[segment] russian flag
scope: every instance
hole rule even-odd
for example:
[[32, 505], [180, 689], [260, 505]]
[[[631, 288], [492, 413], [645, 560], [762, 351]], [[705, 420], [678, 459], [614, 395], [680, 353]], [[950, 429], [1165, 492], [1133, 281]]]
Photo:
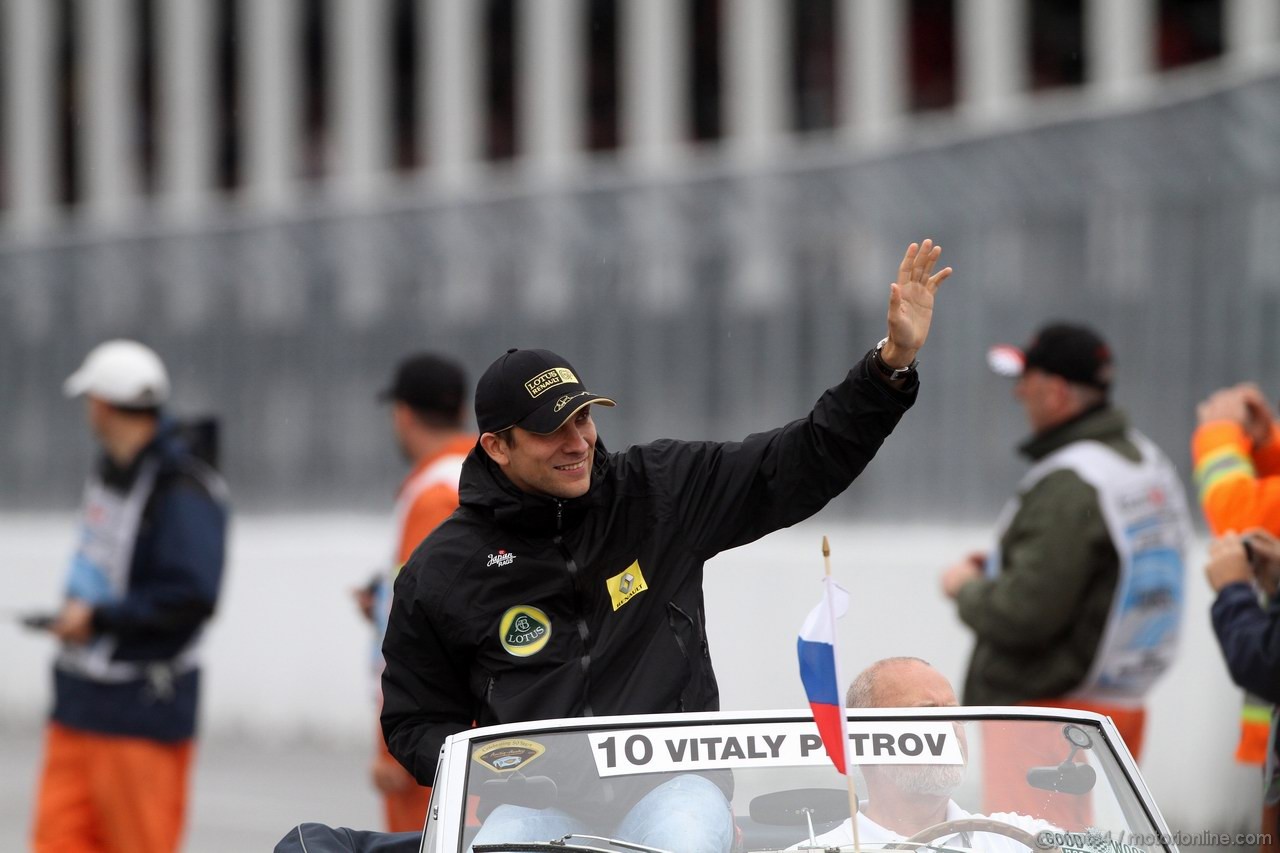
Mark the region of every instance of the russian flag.
[[801, 629], [798, 641], [798, 654], [801, 679], [824, 745], [837, 770], [843, 774], [847, 773], [846, 755], [847, 729], [842, 692], [839, 687], [835, 645], [836, 621], [847, 612], [849, 599], [848, 592], [828, 576], [824, 580], [824, 589], [822, 601], [810, 612]]

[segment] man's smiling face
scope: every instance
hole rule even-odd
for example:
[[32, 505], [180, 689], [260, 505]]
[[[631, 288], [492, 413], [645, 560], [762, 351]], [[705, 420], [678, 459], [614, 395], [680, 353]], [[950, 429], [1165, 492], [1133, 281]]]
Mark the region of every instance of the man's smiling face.
[[512, 483], [524, 492], [566, 499], [583, 496], [589, 490], [597, 433], [588, 406], [571, 416], [556, 432], [546, 434], [532, 433], [519, 427], [511, 427], [509, 441], [490, 432], [482, 437], [482, 445]]

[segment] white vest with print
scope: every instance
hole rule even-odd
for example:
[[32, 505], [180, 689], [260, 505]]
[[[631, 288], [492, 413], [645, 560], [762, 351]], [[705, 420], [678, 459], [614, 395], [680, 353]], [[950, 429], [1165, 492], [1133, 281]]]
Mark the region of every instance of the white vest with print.
[[[1134, 463], [1102, 443], [1091, 440], [1073, 442], [1040, 460], [1026, 473], [1017, 490], [1023, 496], [1044, 477], [1058, 470], [1069, 469], [1096, 490], [1101, 512], [1119, 559], [1119, 573], [1110, 612], [1089, 672], [1079, 686], [1068, 695], [1085, 700], [1134, 707], [1140, 705], [1145, 694], [1174, 659], [1180, 629], [1186, 549], [1191, 535], [1191, 524], [1181, 483], [1172, 464], [1149, 439], [1132, 429], [1126, 436], [1139, 449], [1142, 461]], [[998, 524], [997, 545], [986, 568], [990, 576], [998, 575], [1002, 562], [998, 545], [1020, 507], [1020, 496], [1007, 505]]]
[[[78, 545], [69, 569], [65, 589], [66, 595], [96, 606], [120, 601], [128, 592], [130, 571], [143, 513], [154, 488], [159, 465], [155, 458], [147, 458], [142, 464], [129, 490], [123, 493], [110, 489], [96, 474], [89, 479], [84, 494]], [[185, 647], [172, 659], [142, 663], [112, 660], [118, 642], [112, 634], [99, 634], [88, 645], [63, 644], [54, 665], [66, 672], [101, 683], [121, 683], [145, 678], [162, 682], [198, 667], [201, 632], [197, 631]], [[210, 472], [196, 471], [197, 475], [214, 496], [221, 495], [224, 489], [219, 478]]]

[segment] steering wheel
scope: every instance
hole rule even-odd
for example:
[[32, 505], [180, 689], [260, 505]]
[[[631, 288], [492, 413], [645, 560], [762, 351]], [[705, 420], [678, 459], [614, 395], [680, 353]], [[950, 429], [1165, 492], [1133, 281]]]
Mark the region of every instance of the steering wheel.
[[1007, 837], [1021, 843], [1033, 851], [1043, 851], [1043, 853], [1062, 853], [1060, 846], [1041, 848], [1037, 845], [1037, 836], [1026, 830], [991, 818], [972, 817], [944, 821], [924, 829], [901, 841], [884, 845], [883, 850], [915, 850], [918, 846], [942, 837], [963, 832], [989, 832]]

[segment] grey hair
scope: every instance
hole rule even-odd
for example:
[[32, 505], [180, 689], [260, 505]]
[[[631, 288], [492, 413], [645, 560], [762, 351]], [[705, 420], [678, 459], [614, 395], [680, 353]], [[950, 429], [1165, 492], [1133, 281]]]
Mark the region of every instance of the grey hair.
[[862, 708], [879, 707], [875, 694], [879, 676], [882, 669], [890, 665], [911, 662], [915, 662], [930, 666], [929, 662], [915, 656], [897, 656], [881, 659], [871, 664], [858, 675], [850, 685], [846, 697], [846, 707], [853, 708]]

